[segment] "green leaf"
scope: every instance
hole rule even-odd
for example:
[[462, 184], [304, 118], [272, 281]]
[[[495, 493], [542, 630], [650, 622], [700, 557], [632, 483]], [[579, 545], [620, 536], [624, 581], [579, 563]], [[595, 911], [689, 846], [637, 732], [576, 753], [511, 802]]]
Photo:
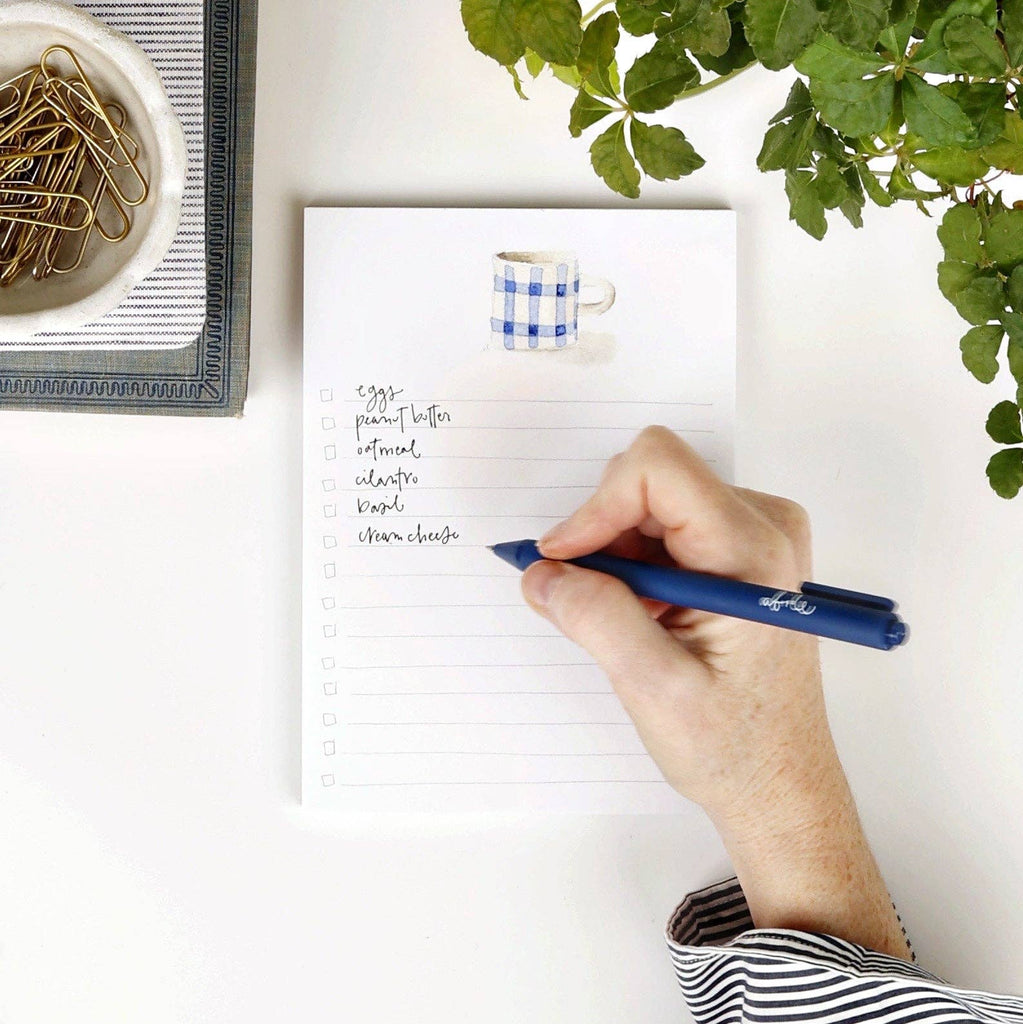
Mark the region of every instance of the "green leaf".
[[562, 66], [564, 65], [550, 64], [551, 71], [555, 78], [574, 89], [580, 88], [582, 84], [582, 77], [574, 65]]
[[994, 142], [1004, 128], [1005, 108], [1007, 100], [1005, 83], [949, 81], [938, 86], [939, 92], [951, 99], [961, 108], [974, 126], [976, 138], [964, 144], [966, 148], [971, 149], [985, 146]]
[[1002, 323], [1008, 336], [1007, 353], [1007, 358], [1010, 371], [1017, 384], [1023, 384], [1023, 315], [1015, 312], [1003, 314]]
[[732, 29], [731, 21], [726, 11], [722, 10], [711, 0], [677, 0], [675, 8], [669, 16], [658, 21], [654, 29], [658, 37], [665, 40], [677, 51], [691, 51], [721, 56], [728, 50]]
[[993, 455], [989, 461], [987, 468], [987, 476], [993, 490], [1002, 498], [1009, 499], [1015, 498], [1023, 485], [1023, 448], [1008, 448], [1000, 451]]
[[766, 133], [763, 145], [757, 159], [757, 167], [764, 172], [786, 169], [796, 169], [800, 166], [809, 163], [810, 143], [814, 133], [816, 121], [809, 111], [793, 116], [789, 121], [772, 125]]
[[1016, 113], [1007, 113], [1001, 135], [996, 141], [984, 148], [983, 154], [993, 167], [1016, 174], [1023, 173], [1023, 120]]
[[942, 184], [964, 187], [972, 185], [985, 177], [991, 166], [984, 158], [979, 150], [967, 150], [957, 147], [945, 147], [917, 153], [912, 156], [912, 162], [916, 168]]
[[1006, 400], [999, 403], [990, 411], [986, 424], [986, 430], [991, 439], [1001, 444], [1009, 445], [1023, 443], [1023, 430], [1021, 430], [1020, 408], [1015, 402]]
[[[979, 18], [986, 26], [994, 30], [997, 24], [997, 13], [996, 0], [955, 0], [950, 4], [938, 4], [938, 16], [932, 21], [924, 39], [913, 56], [912, 65], [920, 70], [939, 73], [948, 73], [952, 70], [944, 45], [944, 31], [949, 23], [960, 16], [971, 16]], [[925, 11], [923, 2], [920, 11]]]
[[1023, 264], [1015, 268], [1010, 275], [1006, 284], [1006, 291], [1009, 304], [1012, 309], [1018, 313], [1023, 313]]
[[839, 209], [854, 228], [862, 228], [863, 224], [862, 211], [865, 204], [865, 199], [861, 196], [851, 195], [841, 203]]
[[972, 324], [983, 325], [1002, 316], [1005, 312], [1007, 301], [1003, 285], [996, 275], [980, 273], [956, 295], [953, 303], [962, 317]]
[[954, 70], [977, 76], [989, 78], [1003, 74], [1006, 69], [1006, 56], [994, 32], [976, 17], [962, 16], [949, 21], [942, 37], [949, 61]]
[[1023, 60], [1023, 0], [1002, 0], [1001, 28], [1008, 53], [1010, 65], [1014, 68], [1019, 67]]
[[840, 135], [828, 126], [817, 120], [812, 139], [812, 149], [823, 156], [829, 156], [833, 159], [837, 160], [844, 165], [850, 155]]
[[944, 146], [969, 142], [976, 137], [976, 129], [962, 109], [951, 99], [944, 95], [936, 88], [915, 75], [907, 75], [903, 80], [903, 102], [905, 119], [908, 129], [932, 146]]
[[976, 379], [984, 383], [991, 383], [997, 375], [999, 367], [997, 358], [1004, 332], [1000, 324], [973, 327], [961, 338], [960, 345], [963, 364]]
[[779, 70], [790, 64], [813, 40], [819, 26], [820, 15], [813, 0], [747, 0], [744, 17], [746, 35], [756, 55], [767, 69]]
[[857, 162], [856, 169], [867, 196], [877, 205], [886, 208], [892, 206], [895, 201], [889, 193], [884, 189], [876, 175], [870, 169], [865, 162]]
[[940, 16], [947, 5], [947, 0], [919, 0], [916, 21], [916, 26], [918, 33], [923, 34], [927, 33], [935, 20]]
[[703, 166], [705, 162], [696, 152], [680, 130], [656, 125], [647, 125], [634, 118], [631, 125], [631, 138], [635, 156], [646, 175], [659, 180], [675, 180], [687, 175]]
[[954, 302], [959, 293], [976, 278], [980, 270], [977, 266], [959, 261], [943, 261], [937, 265], [939, 289], [944, 297], [950, 302]]
[[515, 90], [519, 98], [523, 100], [529, 100], [524, 92], [521, 78], [515, 66], [510, 65], [506, 65], [505, 69], [512, 78]]
[[892, 0], [890, 7], [890, 16], [889, 20], [892, 25], [900, 25], [911, 17], [915, 22], [919, 4], [917, 0]]
[[856, 80], [879, 71], [889, 63], [876, 54], [854, 49], [837, 41], [834, 36], [825, 34], [821, 36], [795, 60], [794, 65], [799, 72], [813, 79], [832, 82]]
[[516, 25], [516, 19], [520, 0], [461, 0], [461, 13], [463, 24], [473, 47], [504, 66], [514, 65], [525, 53], [525, 45]]
[[801, 228], [813, 237], [819, 240], [823, 238], [827, 230], [825, 208], [814, 186], [814, 175], [808, 171], [787, 171], [785, 188], [790, 204], [790, 219], [795, 221]]
[[525, 44], [546, 61], [561, 65], [574, 64], [578, 54], [582, 36], [581, 18], [583, 13], [577, 0], [517, 0], [518, 14], [516, 25]]
[[609, 114], [614, 112], [614, 108], [591, 95], [584, 89], [580, 89], [570, 109], [569, 130], [572, 137], [578, 138], [585, 129], [596, 123]]
[[981, 222], [977, 209], [968, 203], [961, 203], [950, 208], [944, 216], [937, 232], [938, 238], [943, 248], [946, 260], [979, 265], [983, 259], [983, 250], [981, 244]]
[[995, 214], [989, 221], [985, 234], [985, 249], [987, 257], [1000, 267], [1014, 266], [1023, 261], [1023, 210], [1012, 209]]
[[614, 62], [616, 50], [620, 37], [618, 17], [614, 12], [609, 11], [601, 15], [588, 25], [583, 33], [576, 62], [576, 67], [583, 78], [597, 93], [614, 99], [618, 94], [610, 77], [610, 66]]
[[874, 78], [852, 81], [834, 82], [812, 79], [810, 85], [811, 95], [825, 121], [843, 134], [857, 136], [877, 134], [883, 129], [892, 111], [895, 93], [895, 77], [890, 71]]
[[785, 104], [781, 110], [772, 117], [769, 123], [772, 125], [805, 112], [810, 113], [813, 109], [813, 104], [809, 92], [801, 79], [797, 78], [791, 88]]
[[729, 18], [731, 22], [731, 33], [728, 48], [724, 54], [716, 56], [706, 53], [693, 54], [698, 62], [707, 70], [722, 76], [748, 66], [756, 61], [756, 57], [746, 37], [743, 23], [741, 19], [743, 7], [734, 3], [728, 10]]
[[635, 0], [616, 0], [616, 9], [623, 29], [632, 36], [644, 36], [653, 32], [655, 22], [663, 16], [659, 7], [640, 3]]
[[836, 209], [850, 196], [850, 188], [843, 177], [841, 169], [837, 162], [830, 158], [822, 158], [817, 165], [814, 186], [818, 196], [826, 209]]
[[547, 65], [545, 61], [532, 51], [527, 49], [525, 53], [525, 63], [527, 71], [533, 79], [537, 78]]
[[824, 18], [824, 27], [842, 43], [860, 49], [873, 49], [877, 42], [880, 34], [888, 22], [890, 0], [834, 0]]
[[893, 2], [891, 22], [888, 28], [883, 31], [880, 37], [880, 43], [881, 47], [900, 59], [905, 53], [915, 25], [915, 1], [912, 12], [903, 17], [900, 10], [896, 10], [896, 6]]
[[[888, 190], [891, 196], [896, 199], [911, 200], [921, 203], [927, 200], [935, 198], [941, 193], [931, 193], [921, 189], [913, 182], [911, 175], [906, 172], [901, 164], [896, 164], [893, 168], [889, 177]], [[926, 209], [922, 208], [926, 214]]]
[[627, 146], [625, 138], [625, 118], [614, 124], [595, 139], [590, 148], [591, 162], [594, 169], [610, 188], [628, 198], [638, 198], [640, 193], [640, 174], [632, 155]]
[[986, 472], [992, 489], [1002, 498], [1011, 499], [1015, 497], [1023, 486], [1023, 448], [1008, 448], [1000, 451], [993, 455], [989, 461]]
[[624, 87], [626, 100], [633, 110], [647, 113], [659, 110], [672, 104], [681, 93], [699, 83], [700, 75], [698, 70], [685, 55], [674, 53], [669, 45], [658, 42], [648, 53], [638, 57], [625, 76]]

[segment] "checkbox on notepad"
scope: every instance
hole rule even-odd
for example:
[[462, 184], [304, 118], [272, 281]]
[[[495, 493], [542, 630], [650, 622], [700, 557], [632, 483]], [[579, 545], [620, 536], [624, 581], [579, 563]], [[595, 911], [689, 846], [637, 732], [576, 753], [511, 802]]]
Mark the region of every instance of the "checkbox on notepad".
[[335, 668], [335, 658], [331, 656], [321, 658], [321, 663], [324, 670], [331, 670]]
[[332, 774], [325, 774], [321, 776], [322, 783], [324, 787], [332, 787], [335, 783], [335, 776]]
[[332, 518], [336, 517], [337, 507], [335, 504], [328, 504], [323, 507], [324, 516], [327, 518]]
[[330, 681], [323, 684], [324, 695], [333, 696], [337, 694], [337, 681]]
[[332, 478], [327, 478], [322, 480], [322, 487], [324, 492], [333, 492], [336, 488], [336, 481]]
[[332, 417], [322, 417], [321, 420], [322, 430], [333, 430], [336, 426], [335, 419]]
[[332, 624], [328, 624], [323, 627], [323, 633], [325, 638], [335, 638], [337, 633], [336, 625]]
[[323, 598], [321, 603], [324, 610], [333, 610], [336, 606], [336, 601], [334, 597], [329, 596]]
[[329, 402], [333, 401], [333, 389], [329, 388], [320, 389], [320, 398], [321, 402]]
[[323, 543], [325, 548], [329, 549], [337, 547], [337, 540], [335, 536], [331, 535], [325, 535], [323, 539]]
[[326, 445], [324, 448], [324, 456], [326, 460], [331, 461], [336, 459], [336, 445]]
[[336, 725], [337, 719], [335, 714], [331, 713], [324, 713], [322, 717], [323, 725], [329, 727]]
[[324, 567], [324, 577], [330, 579], [336, 576], [336, 563], [327, 563]]
[[334, 741], [325, 741], [323, 745], [324, 755], [329, 756], [333, 756], [336, 751], [336, 745]]

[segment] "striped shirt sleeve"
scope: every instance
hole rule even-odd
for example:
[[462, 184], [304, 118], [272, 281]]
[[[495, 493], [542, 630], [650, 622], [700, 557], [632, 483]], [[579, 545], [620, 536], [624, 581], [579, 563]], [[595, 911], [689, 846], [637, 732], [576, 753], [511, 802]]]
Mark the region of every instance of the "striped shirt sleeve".
[[812, 1022], [816, 1024], [964, 1024], [968, 1022], [1023, 1024], [1023, 998], [991, 994], [954, 987], [919, 966], [828, 935], [754, 928], [746, 900], [736, 878], [689, 895], [674, 913], [666, 928], [669, 951], [685, 999], [696, 1024], [722, 1024], [786, 1022]]

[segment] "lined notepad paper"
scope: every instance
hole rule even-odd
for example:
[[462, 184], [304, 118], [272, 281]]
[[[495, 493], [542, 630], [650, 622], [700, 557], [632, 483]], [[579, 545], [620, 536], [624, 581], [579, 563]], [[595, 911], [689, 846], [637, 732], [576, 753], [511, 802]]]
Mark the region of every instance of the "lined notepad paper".
[[[308, 210], [306, 221], [303, 724], [303, 802], [351, 810], [544, 810], [646, 812], [676, 809], [679, 800], [662, 781], [606, 679], [588, 656], [522, 603], [518, 574], [486, 550], [497, 541], [539, 536], [587, 498], [608, 460], [650, 422], [671, 426], [729, 478], [733, 448], [735, 325], [735, 224], [729, 212], [667, 211], [369, 210]], [[578, 255], [582, 272], [612, 280], [618, 300], [604, 316], [581, 320], [579, 344], [558, 352], [512, 351], [491, 347], [491, 255], [506, 251], [570, 250]]]

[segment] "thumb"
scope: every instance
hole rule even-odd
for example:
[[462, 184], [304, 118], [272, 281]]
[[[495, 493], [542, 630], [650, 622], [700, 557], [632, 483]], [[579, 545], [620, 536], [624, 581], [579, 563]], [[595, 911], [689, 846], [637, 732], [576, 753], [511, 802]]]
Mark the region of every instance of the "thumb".
[[696, 659], [650, 615], [635, 594], [622, 582], [610, 576], [558, 561], [539, 561], [530, 566], [522, 577], [523, 594], [531, 606], [592, 655], [617, 688], [624, 683], [630, 690], [662, 685], [678, 675], [681, 668]]

